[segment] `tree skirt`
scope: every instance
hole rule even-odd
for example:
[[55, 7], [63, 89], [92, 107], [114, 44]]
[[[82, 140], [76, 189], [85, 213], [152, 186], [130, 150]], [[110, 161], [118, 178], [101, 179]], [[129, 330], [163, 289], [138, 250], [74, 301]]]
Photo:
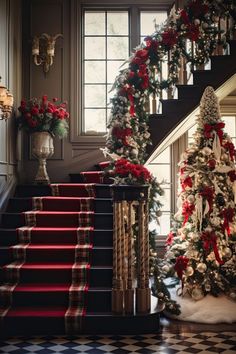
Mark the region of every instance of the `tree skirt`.
[[172, 318], [184, 321], [203, 323], [213, 324], [218, 323], [231, 323], [236, 322], [236, 301], [233, 301], [223, 295], [216, 297], [209, 295], [198, 301], [193, 300], [190, 296], [186, 295], [183, 297], [176, 295], [176, 287], [171, 289], [167, 289], [170, 291], [171, 297], [174, 300], [181, 306], [181, 315], [177, 316], [167, 313], [165, 315]]

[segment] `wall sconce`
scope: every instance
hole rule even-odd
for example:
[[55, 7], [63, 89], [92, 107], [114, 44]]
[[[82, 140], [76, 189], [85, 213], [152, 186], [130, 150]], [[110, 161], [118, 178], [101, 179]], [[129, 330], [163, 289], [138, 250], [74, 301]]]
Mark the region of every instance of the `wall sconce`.
[[35, 65], [38, 65], [36, 66], [42, 65], [44, 73], [46, 73], [49, 71], [50, 67], [53, 63], [53, 61], [55, 53], [55, 47], [56, 41], [59, 37], [63, 38], [62, 34], [56, 34], [55, 36], [51, 36], [46, 33], [43, 33], [39, 36], [34, 36], [32, 43], [32, 53]]
[[[3, 119], [7, 120], [11, 115], [13, 107], [13, 95], [9, 92], [5, 86], [2, 86], [0, 83], [0, 120], [4, 120]], [[0, 80], [1, 82], [1, 78], [0, 76]]]

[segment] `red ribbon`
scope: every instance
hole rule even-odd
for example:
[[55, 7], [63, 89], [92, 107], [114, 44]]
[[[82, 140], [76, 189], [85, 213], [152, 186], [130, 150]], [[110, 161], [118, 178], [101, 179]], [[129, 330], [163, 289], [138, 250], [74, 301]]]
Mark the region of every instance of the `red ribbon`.
[[190, 178], [189, 176], [185, 178], [181, 184], [183, 190], [187, 189], [186, 188], [186, 187], [190, 187], [191, 189], [192, 185], [192, 181], [191, 176]]
[[201, 238], [203, 242], [203, 247], [205, 251], [209, 253], [211, 249], [213, 249], [215, 256], [216, 259], [219, 264], [223, 264], [225, 263], [221, 260], [217, 246], [217, 238], [214, 232], [213, 231], [211, 232], [203, 232], [201, 236]]
[[184, 217], [183, 227], [185, 225], [189, 218], [192, 214], [195, 208], [195, 205], [193, 204], [189, 204], [186, 200], [183, 204], [182, 209], [182, 214]]
[[221, 143], [222, 143], [223, 133], [223, 129], [225, 125], [225, 123], [221, 122], [220, 123], [212, 124], [214, 125], [206, 124], [204, 126], [204, 136], [207, 138], [211, 138], [212, 136], [212, 131], [215, 130], [219, 138]]
[[201, 195], [201, 196], [206, 198], [209, 204], [210, 210], [212, 210], [212, 206], [213, 202], [214, 191], [212, 187], [206, 187], [202, 190], [201, 190], [199, 194]]
[[221, 213], [221, 216], [223, 216], [224, 220], [223, 226], [222, 224], [224, 230], [226, 229], [228, 235], [230, 235], [230, 230], [229, 223], [233, 221], [234, 211], [234, 209], [230, 207], [228, 209], [224, 209]]
[[234, 144], [230, 142], [227, 142], [222, 146], [226, 149], [228, 149], [231, 160], [234, 161], [236, 154], [236, 152]]
[[186, 270], [189, 260], [186, 256], [179, 256], [178, 258], [177, 256], [176, 262], [174, 268], [177, 273], [178, 276], [182, 281], [183, 271]]

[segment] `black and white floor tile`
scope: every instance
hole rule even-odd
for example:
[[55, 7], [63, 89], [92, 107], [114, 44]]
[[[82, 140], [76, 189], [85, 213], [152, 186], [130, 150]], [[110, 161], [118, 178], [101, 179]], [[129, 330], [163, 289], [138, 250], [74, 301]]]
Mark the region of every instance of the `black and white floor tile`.
[[138, 353], [147, 354], [152, 353], [169, 354], [182, 353], [180, 354], [194, 353], [209, 354], [213, 353], [236, 354], [236, 331], [210, 332], [205, 332], [198, 333], [183, 332], [179, 334], [165, 332], [158, 334], [132, 335], [111, 335], [103, 336], [91, 335], [87, 336], [83, 335], [72, 337], [62, 336], [58, 337], [54, 336], [18, 337], [0, 340], [0, 353], [23, 354], [37, 354], [35, 353], [46, 354], [54, 353], [63, 354], [71, 354], [82, 353], [91, 354], [114, 353], [118, 354], [133, 353]]

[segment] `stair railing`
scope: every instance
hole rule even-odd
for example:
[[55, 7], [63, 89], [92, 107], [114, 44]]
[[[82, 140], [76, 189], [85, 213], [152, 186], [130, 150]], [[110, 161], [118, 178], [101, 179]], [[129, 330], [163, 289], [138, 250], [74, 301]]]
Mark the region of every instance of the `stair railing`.
[[132, 314], [136, 311], [138, 313], [149, 313], [151, 305], [151, 293], [149, 283], [149, 234], [148, 227], [149, 217], [148, 194], [148, 186], [144, 186], [112, 185], [113, 205], [113, 274], [112, 297], [112, 312], [119, 314]]
[[[172, 99], [175, 95], [175, 87], [172, 83], [169, 87], [162, 88], [162, 80], [166, 80], [171, 75], [172, 55], [172, 51], [171, 48], [168, 52], [167, 56], [160, 64], [160, 68], [158, 68], [158, 79], [160, 83], [160, 88], [158, 93], [153, 93], [149, 98], [149, 109], [148, 111], [150, 114], [161, 113], [161, 103], [162, 99]], [[218, 31], [216, 42], [216, 47], [212, 53], [211, 56], [228, 55], [228, 50], [227, 46], [222, 45], [225, 41], [236, 40], [236, 24], [232, 16], [228, 13], [227, 13], [215, 19], [215, 26]], [[205, 70], [206, 60], [203, 59], [203, 63], [196, 65], [191, 64], [191, 58], [193, 59], [197, 52], [199, 54], [199, 48], [195, 41], [186, 39], [186, 46], [188, 49], [190, 60], [188, 61], [185, 55], [181, 54], [179, 60], [178, 72], [175, 74], [178, 78], [176, 83], [184, 85], [191, 84], [192, 70]], [[172, 18], [178, 9], [183, 9], [187, 1], [183, 0], [175, 0], [173, 6], [169, 12], [169, 16], [168, 21], [176, 20]], [[167, 76], [166, 73], [166, 64], [167, 66]]]

